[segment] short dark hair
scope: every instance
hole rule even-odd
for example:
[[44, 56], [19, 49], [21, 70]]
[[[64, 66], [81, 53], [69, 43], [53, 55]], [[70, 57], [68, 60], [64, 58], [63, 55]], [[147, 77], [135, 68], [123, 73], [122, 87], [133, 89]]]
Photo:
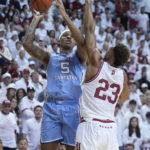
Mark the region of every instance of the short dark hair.
[[39, 108], [43, 109], [41, 105], [38, 105], [34, 107], [34, 111], [38, 108]]
[[127, 144], [125, 146], [126, 149], [128, 146], [132, 146], [134, 149], [134, 145], [131, 143]]
[[132, 105], [130, 104], [135, 105], [138, 103], [133, 99], [129, 101], [129, 105]]
[[117, 67], [122, 65], [127, 62], [127, 61], [130, 56], [130, 52], [128, 48], [126, 48], [128, 47], [123, 44], [120, 43], [118, 44], [113, 48], [114, 56], [114, 66]]

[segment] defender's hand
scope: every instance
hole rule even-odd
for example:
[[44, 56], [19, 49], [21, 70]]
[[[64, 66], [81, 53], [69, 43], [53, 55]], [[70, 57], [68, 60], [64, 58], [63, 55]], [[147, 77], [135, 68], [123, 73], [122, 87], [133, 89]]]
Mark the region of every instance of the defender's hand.
[[92, 3], [91, 0], [85, 0], [86, 3], [91, 4]]
[[32, 11], [33, 17], [34, 18], [38, 21], [39, 21], [44, 17], [45, 13], [41, 13], [35, 10]]
[[65, 10], [62, 0], [56, 0], [55, 4], [57, 8], [58, 7], [60, 9], [61, 9]]

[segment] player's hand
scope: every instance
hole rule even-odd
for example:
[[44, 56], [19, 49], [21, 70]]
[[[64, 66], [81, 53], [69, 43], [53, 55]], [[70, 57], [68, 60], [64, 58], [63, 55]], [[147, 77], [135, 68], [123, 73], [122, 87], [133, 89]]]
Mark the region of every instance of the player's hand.
[[91, 0], [85, 0], [86, 3], [91, 4]]
[[58, 7], [60, 9], [61, 9], [65, 10], [62, 0], [56, 0], [55, 4], [57, 8]]
[[40, 20], [44, 17], [45, 13], [46, 12], [43, 12], [41, 13], [35, 10], [33, 10], [32, 13], [34, 18], [39, 21]]

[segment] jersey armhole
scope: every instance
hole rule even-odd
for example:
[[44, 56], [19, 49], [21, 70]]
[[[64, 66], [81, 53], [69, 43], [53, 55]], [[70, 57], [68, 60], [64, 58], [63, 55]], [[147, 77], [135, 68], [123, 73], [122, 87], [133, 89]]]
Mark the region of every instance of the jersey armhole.
[[104, 61], [102, 60], [99, 67], [97, 72], [90, 80], [86, 80], [85, 83], [87, 83], [91, 82], [97, 78], [100, 73], [104, 63]]

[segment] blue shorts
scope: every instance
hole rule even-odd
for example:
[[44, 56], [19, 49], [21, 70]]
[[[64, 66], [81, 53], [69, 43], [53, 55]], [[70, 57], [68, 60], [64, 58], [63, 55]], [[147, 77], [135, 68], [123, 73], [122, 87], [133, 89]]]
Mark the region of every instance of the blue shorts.
[[47, 143], [57, 141], [61, 141], [61, 143], [67, 145], [71, 146], [75, 146], [76, 133], [77, 127], [80, 121], [79, 106], [78, 101], [68, 100], [59, 101], [59, 100], [49, 100], [44, 104], [43, 109], [43, 116], [41, 130], [41, 143]]

